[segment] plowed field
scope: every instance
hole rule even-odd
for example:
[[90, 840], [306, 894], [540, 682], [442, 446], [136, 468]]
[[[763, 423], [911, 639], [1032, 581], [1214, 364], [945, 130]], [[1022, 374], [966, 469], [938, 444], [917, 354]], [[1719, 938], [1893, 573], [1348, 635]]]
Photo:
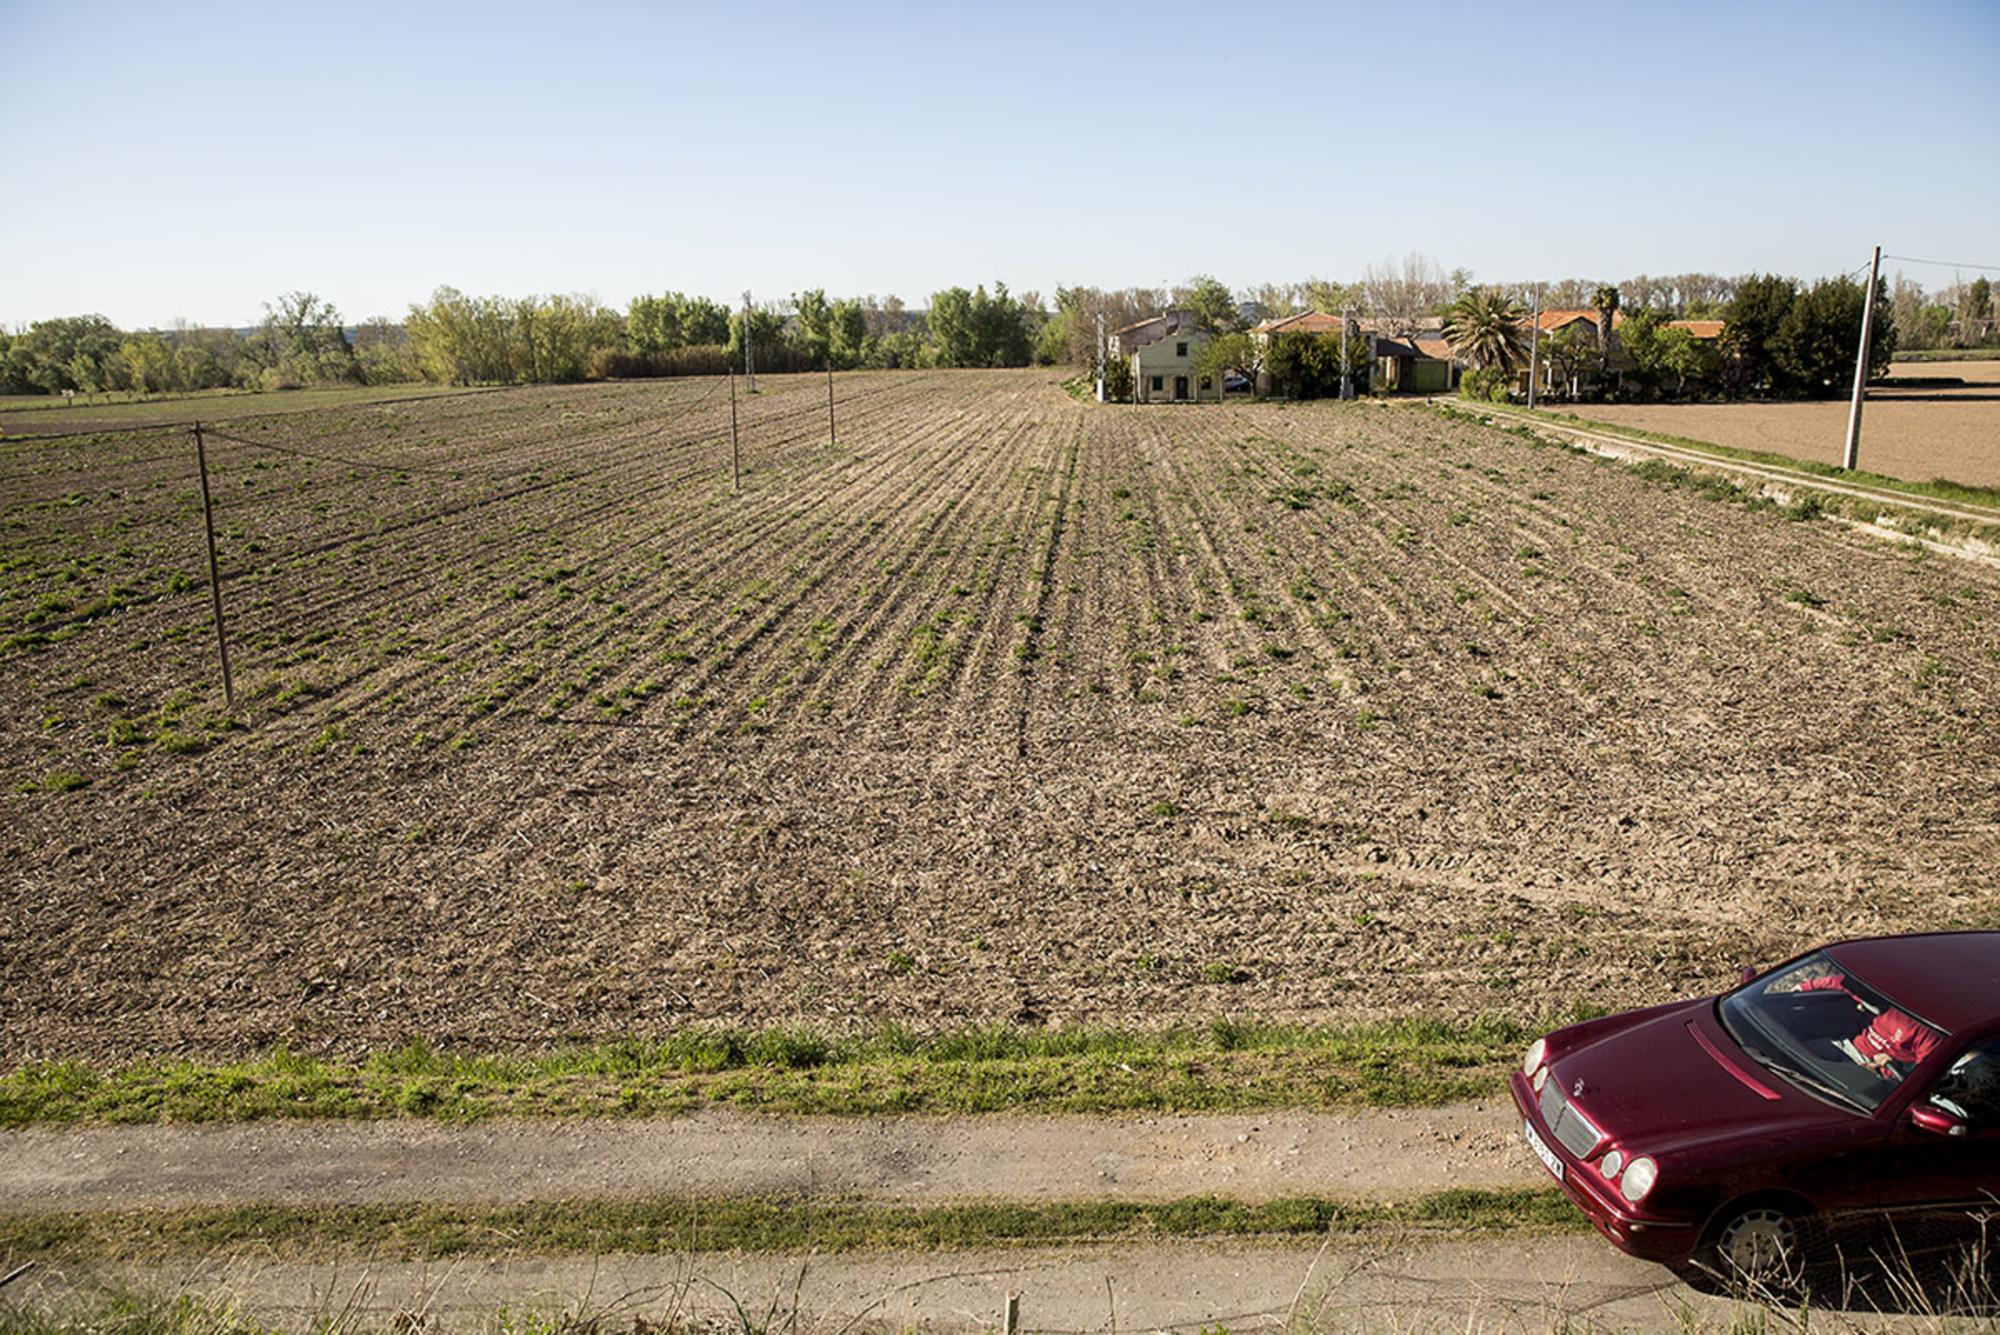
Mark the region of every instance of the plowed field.
[[0, 1057], [360, 1048], [414, 1037], [492, 1047], [668, 1030], [694, 1021], [959, 1024], [1558, 1010], [1580, 1000], [1623, 1005], [1707, 987], [1826, 935], [2000, 917], [2000, 578], [1989, 570], [1648, 482], [1626, 468], [1413, 408], [1362, 403], [1141, 409], [1076, 403], [1044, 372], [843, 376], [839, 448], [826, 446], [823, 380], [770, 378], [744, 407], [744, 489], [729, 492], [726, 396], [714, 381], [543, 389], [235, 420], [209, 444], [240, 704], [224, 713], [209, 626], [199, 497], [188, 437], [174, 430], [0, 444], [0, 755], [7, 813], [0, 899]]

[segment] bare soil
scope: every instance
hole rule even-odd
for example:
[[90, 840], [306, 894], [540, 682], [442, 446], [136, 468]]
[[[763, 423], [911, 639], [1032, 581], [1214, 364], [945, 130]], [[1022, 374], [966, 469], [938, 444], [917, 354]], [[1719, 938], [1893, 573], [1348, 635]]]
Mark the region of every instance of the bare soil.
[[[1894, 364], [1885, 383], [1871, 387], [1864, 409], [1860, 466], [1869, 471], [1912, 481], [1948, 480], [1976, 486], [2000, 487], [2000, 361]], [[1842, 464], [1849, 404], [1844, 400], [1801, 403], [1583, 405], [1578, 414], [1598, 421], [1742, 449], [1765, 451], [1833, 465]], [[1963, 386], [1898, 386], [1901, 380], [1962, 377]]]
[[0, 803], [0, 1058], [359, 1050], [410, 1039], [501, 1048], [728, 1023], [1176, 1022], [1232, 1012], [1293, 1019], [1620, 1005], [1703, 991], [1826, 936], [2000, 920], [2000, 575], [1643, 481], [1624, 468], [1483, 427], [1365, 403], [1132, 409], [1076, 403], [1043, 372], [842, 376], [840, 448], [826, 448], [822, 380], [772, 378], [744, 408], [744, 493], [729, 494], [726, 402], [712, 385], [617, 385], [354, 407], [233, 423], [211, 459], [240, 706], [228, 720], [212, 658], [198, 490], [181, 433], [0, 446]]

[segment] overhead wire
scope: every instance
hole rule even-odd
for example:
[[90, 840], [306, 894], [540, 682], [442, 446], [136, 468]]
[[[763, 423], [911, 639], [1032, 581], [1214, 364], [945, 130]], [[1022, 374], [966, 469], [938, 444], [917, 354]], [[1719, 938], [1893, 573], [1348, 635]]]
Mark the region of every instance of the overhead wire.
[[1885, 253], [1883, 258], [1947, 268], [1980, 270], [1990, 272], [2000, 272], [2000, 265], [1965, 263], [1889, 254]]

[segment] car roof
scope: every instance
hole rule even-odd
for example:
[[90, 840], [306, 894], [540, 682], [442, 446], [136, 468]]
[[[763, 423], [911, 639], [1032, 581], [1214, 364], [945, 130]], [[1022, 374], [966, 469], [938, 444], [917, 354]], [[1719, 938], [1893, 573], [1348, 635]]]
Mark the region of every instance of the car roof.
[[1827, 952], [1844, 968], [1849, 969], [1897, 1005], [1932, 1023], [1953, 1031], [1985, 1025], [2000, 1019], [2000, 931], [1938, 933], [1852, 940], [1827, 947]]

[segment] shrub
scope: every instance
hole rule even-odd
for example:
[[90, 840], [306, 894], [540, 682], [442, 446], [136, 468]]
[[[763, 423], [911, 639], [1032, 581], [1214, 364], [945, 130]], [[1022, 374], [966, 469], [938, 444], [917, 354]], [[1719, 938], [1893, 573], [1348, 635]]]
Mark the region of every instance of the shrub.
[[590, 360], [586, 376], [592, 379], [611, 379], [722, 375], [730, 370], [731, 357], [725, 344], [693, 345], [642, 353], [607, 347], [596, 348]]
[[1461, 397], [1483, 402], [1507, 402], [1509, 395], [1510, 375], [1499, 367], [1490, 367], [1466, 372], [1461, 378], [1460, 389]]

